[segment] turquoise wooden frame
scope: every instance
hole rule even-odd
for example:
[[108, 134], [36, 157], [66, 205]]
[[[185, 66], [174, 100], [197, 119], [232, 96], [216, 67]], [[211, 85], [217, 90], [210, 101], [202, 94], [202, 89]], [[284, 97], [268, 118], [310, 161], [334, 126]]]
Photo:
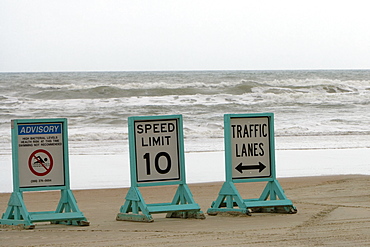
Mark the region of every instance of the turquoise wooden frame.
[[[12, 147], [12, 160], [13, 182], [13, 191], [9, 200], [7, 209], [0, 220], [0, 225], [20, 225], [27, 229], [33, 229], [35, 226], [34, 222], [45, 222], [49, 221], [54, 224], [61, 224], [87, 226], [89, 223], [78, 207], [74, 196], [70, 188], [69, 166], [68, 143], [68, 136], [67, 119], [63, 118], [56, 118], [54, 119], [24, 119], [12, 120], [11, 125]], [[56, 186], [20, 187], [19, 171], [18, 128], [18, 124], [46, 124], [48, 123], [61, 124], [62, 128], [63, 150], [64, 185]], [[49, 191], [52, 190], [61, 190], [61, 197], [55, 211], [37, 212], [28, 212], [26, 205], [23, 199], [23, 192], [34, 191]]]
[[[225, 163], [225, 170], [226, 180], [223, 185], [216, 200], [212, 202], [211, 207], [206, 211], [210, 215], [216, 215], [223, 212], [236, 212], [249, 215], [253, 212], [277, 212], [296, 213], [297, 209], [293, 205], [292, 201], [286, 197], [283, 190], [276, 177], [275, 158], [274, 125], [274, 113], [255, 113], [251, 114], [224, 114], [224, 126]], [[259, 118], [262, 117], [267, 117], [269, 122], [269, 140], [270, 176], [258, 178], [232, 178], [232, 172], [231, 133], [230, 123], [232, 118]], [[244, 183], [246, 182], [267, 182], [266, 186], [259, 198], [249, 199], [243, 199], [240, 195], [234, 183]]]
[[[167, 218], [191, 218], [204, 219], [205, 217], [198, 204], [194, 200], [191, 192], [186, 182], [183, 131], [182, 115], [164, 115], [160, 116], [134, 116], [128, 118], [129, 140], [130, 164], [130, 170], [131, 186], [125, 198], [125, 203], [121, 206], [120, 211], [117, 215], [116, 220], [130, 221], [153, 222], [152, 214], [157, 213], [167, 213]], [[178, 146], [179, 178], [166, 181], [138, 182], [137, 174], [137, 170], [135, 130], [135, 121], [156, 121], [159, 120], [176, 120]], [[147, 204], [144, 199], [140, 191], [139, 187], [158, 186], [164, 186], [167, 185], [179, 185], [172, 201], [168, 203], [163, 203]]]

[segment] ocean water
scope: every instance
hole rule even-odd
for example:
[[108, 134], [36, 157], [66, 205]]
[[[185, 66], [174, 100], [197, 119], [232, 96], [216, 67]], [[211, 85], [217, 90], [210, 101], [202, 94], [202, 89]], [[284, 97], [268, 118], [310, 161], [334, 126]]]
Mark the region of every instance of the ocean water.
[[202, 71], [170, 72], [77, 72], [55, 73], [0, 73], [0, 154], [11, 154], [10, 120], [14, 119], [35, 118], [68, 118], [70, 154], [120, 154], [128, 151], [127, 142], [127, 117], [132, 116], [182, 114], [184, 123], [185, 148], [186, 152], [210, 151], [223, 151], [223, 115], [229, 113], [243, 113], [274, 112], [275, 119], [276, 149], [362, 148], [370, 148], [370, 70], [320, 70], [318, 71]]
[[[183, 118], [188, 182], [220, 181], [224, 179], [223, 149], [223, 114], [273, 112], [275, 117], [275, 135], [278, 163], [277, 176], [300, 176], [361, 173], [370, 174], [369, 162], [370, 134], [370, 70], [321, 70], [319, 71], [213, 71], [159, 72], [76, 72], [54, 73], [0, 73], [0, 192], [11, 192], [11, 136], [10, 123], [12, 119], [68, 118], [69, 146], [72, 189], [79, 189], [129, 186], [127, 117], [132, 116], [183, 114]], [[101, 169], [101, 164], [110, 164], [110, 169]], [[212, 173], [208, 166], [212, 163]], [[338, 150], [326, 152], [322, 150]]]

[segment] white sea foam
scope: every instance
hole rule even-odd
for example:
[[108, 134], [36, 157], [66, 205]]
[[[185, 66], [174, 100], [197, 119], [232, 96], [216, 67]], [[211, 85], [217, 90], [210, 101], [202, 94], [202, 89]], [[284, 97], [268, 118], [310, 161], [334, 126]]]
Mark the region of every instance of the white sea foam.
[[[361, 148], [370, 146], [366, 136], [370, 136], [370, 71], [211, 71], [179, 72], [110, 72], [66, 73], [0, 73], [0, 86], [2, 93], [0, 97], [0, 154], [11, 154], [10, 119], [67, 117], [69, 128], [69, 141], [72, 154], [102, 154], [120, 154], [120, 149], [116, 147], [128, 141], [127, 117], [132, 116], [182, 114], [184, 121], [184, 132], [189, 151], [210, 151], [221, 150], [223, 146], [223, 115], [229, 113], [273, 112], [275, 116], [275, 135], [285, 141], [279, 144], [282, 149], [293, 148], [312, 148], [325, 146], [333, 148]], [[302, 145], [308, 135], [316, 138], [310, 139], [313, 144]], [[294, 139], [297, 144], [291, 144]], [[337, 141], [326, 142], [332, 139]]]

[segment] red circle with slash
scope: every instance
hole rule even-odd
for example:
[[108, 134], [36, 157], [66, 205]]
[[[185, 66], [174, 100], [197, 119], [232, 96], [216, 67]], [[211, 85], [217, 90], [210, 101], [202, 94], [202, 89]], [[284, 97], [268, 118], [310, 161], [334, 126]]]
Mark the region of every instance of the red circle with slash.
[[37, 176], [44, 176], [48, 174], [49, 174], [53, 167], [53, 159], [51, 155], [48, 151], [42, 149], [38, 149], [31, 154], [28, 160], [28, 162], [29, 168], [32, 173]]

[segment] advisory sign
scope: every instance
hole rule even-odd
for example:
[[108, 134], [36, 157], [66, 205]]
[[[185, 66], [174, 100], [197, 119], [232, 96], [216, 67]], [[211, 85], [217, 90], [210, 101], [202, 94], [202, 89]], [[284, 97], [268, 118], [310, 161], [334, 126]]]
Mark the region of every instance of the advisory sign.
[[23, 122], [25, 121], [19, 122], [13, 120], [13, 127], [17, 137], [13, 141], [13, 145], [16, 149], [16, 153], [15, 162], [17, 165], [19, 184], [20, 188], [55, 186], [65, 186], [64, 171], [64, 163], [63, 122]]
[[[129, 120], [133, 123], [129, 131], [133, 135], [134, 149], [130, 156], [132, 160], [135, 160], [134, 169], [136, 173], [135, 181], [139, 183], [148, 182], [180, 181], [181, 175], [180, 147], [182, 139], [179, 135], [179, 126], [180, 118], [176, 118], [176, 116], [157, 116], [155, 117], [130, 117]], [[132, 145], [130, 142], [130, 149]]]
[[271, 170], [271, 142], [270, 123], [271, 115], [252, 114], [246, 114], [242, 115], [238, 114], [233, 115], [225, 115], [225, 134], [225, 143], [229, 167], [232, 179], [239, 179], [260, 178], [269, 177], [272, 175]]

